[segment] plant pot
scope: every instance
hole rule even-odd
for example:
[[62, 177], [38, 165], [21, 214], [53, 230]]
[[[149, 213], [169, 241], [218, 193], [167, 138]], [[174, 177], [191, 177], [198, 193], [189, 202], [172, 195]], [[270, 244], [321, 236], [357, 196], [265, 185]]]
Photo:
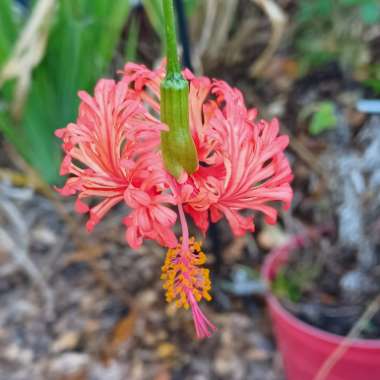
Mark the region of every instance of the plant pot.
[[[305, 323], [294, 316], [285, 309], [271, 292], [268, 292], [267, 301], [280, 353], [282, 357], [287, 380], [315, 380], [318, 373], [326, 361], [337, 348], [342, 345], [344, 337], [329, 333]], [[341, 357], [337, 360], [323, 380], [380, 380], [380, 340], [351, 339], [343, 344], [346, 349]], [[274, 278], [279, 268], [287, 262], [290, 253], [303, 244], [301, 238], [294, 238], [290, 243], [271, 252], [267, 257], [262, 269], [262, 275], [268, 286]]]

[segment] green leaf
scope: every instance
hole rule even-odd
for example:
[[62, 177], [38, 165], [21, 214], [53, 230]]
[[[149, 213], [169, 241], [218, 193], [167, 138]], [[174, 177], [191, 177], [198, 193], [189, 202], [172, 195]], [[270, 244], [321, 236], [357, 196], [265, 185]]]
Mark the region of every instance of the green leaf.
[[[22, 120], [17, 126], [12, 119], [9, 110], [9, 105], [12, 100], [12, 83], [7, 83], [2, 89], [2, 97], [0, 107], [0, 129], [18, 151], [41, 175], [48, 183], [57, 183], [59, 179], [59, 167], [61, 152], [58, 139], [54, 137], [54, 131], [65, 126], [68, 122], [75, 121], [79, 102], [77, 96], [77, 90], [86, 90], [92, 93], [96, 81], [106, 75], [114, 54], [130, 10], [129, 0], [114, 0], [110, 2], [102, 0], [65, 0], [59, 2], [50, 34], [45, 55], [41, 63], [35, 68]], [[19, 24], [12, 8], [13, 0], [1, 0], [0, 5], [0, 65], [3, 57], [2, 53], [12, 49], [21, 26]]]
[[187, 15], [189, 16], [193, 15], [192, 14], [198, 6], [199, 4], [199, 0], [184, 0], [185, 10]]
[[380, 95], [380, 80], [378, 79], [368, 79], [363, 81], [363, 84], [371, 89], [376, 95]]
[[305, 0], [301, 0], [296, 16], [298, 22], [305, 23], [311, 22], [318, 18], [324, 19], [331, 16], [334, 6], [333, 1], [329, 0], [319, 0], [315, 1]]
[[[339, 0], [339, 3], [344, 6], [355, 6], [363, 4], [363, 0]], [[364, 2], [368, 1], [369, 0], [364, 0]]]
[[277, 297], [282, 298], [288, 299], [293, 302], [298, 302], [301, 298], [302, 294], [301, 285], [297, 282], [296, 278], [292, 278], [288, 276], [285, 269], [281, 269], [277, 275], [272, 284], [272, 291]]
[[163, 10], [162, 5], [162, 0], [143, 0], [143, 4], [146, 12], [150, 21], [150, 22], [163, 43], [165, 40], [165, 23]]
[[303, 257], [298, 257], [301, 252], [297, 252], [297, 259], [290, 262], [281, 267], [275, 277], [272, 283], [272, 290], [275, 295], [280, 298], [289, 300], [294, 303], [299, 302], [304, 294], [307, 294], [310, 288], [320, 275], [322, 270], [321, 264], [317, 261], [311, 262]]
[[0, 3], [0, 68], [2, 65], [10, 55], [13, 45], [17, 37], [19, 27], [19, 23], [17, 19], [17, 15], [13, 5], [13, 0], [2, 0]]
[[328, 101], [324, 101], [319, 104], [317, 111], [313, 114], [311, 122], [309, 128], [309, 133], [312, 135], [318, 135], [329, 129], [331, 129], [335, 127], [337, 123], [337, 118], [335, 114], [335, 107], [333, 103]]
[[129, 28], [127, 38], [125, 52], [125, 59], [127, 62], [130, 61], [136, 61], [137, 56], [138, 40], [140, 29], [139, 21], [135, 18], [133, 18], [131, 22], [131, 24]]

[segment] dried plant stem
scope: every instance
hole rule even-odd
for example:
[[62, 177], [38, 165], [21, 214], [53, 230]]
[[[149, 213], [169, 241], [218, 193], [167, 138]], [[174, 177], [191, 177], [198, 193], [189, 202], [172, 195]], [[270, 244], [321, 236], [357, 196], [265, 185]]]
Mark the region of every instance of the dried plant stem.
[[206, 12], [204, 25], [200, 39], [198, 44], [196, 50], [199, 56], [203, 55], [207, 49], [212, 33], [215, 21], [217, 11], [216, 2], [215, 0], [208, 0], [206, 3]]
[[28, 187], [34, 190], [46, 195], [46, 184], [41, 182], [39, 179], [34, 176], [30, 176], [30, 175], [19, 172], [15, 170], [0, 167], [0, 181], [4, 181], [12, 184], [17, 187]]
[[346, 337], [342, 341], [340, 345], [336, 348], [326, 360], [321, 367], [317, 374], [314, 378], [314, 380], [325, 380], [333, 368], [337, 363], [343, 356], [350, 347], [351, 340], [359, 336], [364, 324], [369, 322], [380, 309], [380, 295], [378, 295], [369, 305], [366, 309], [362, 315], [352, 328]]
[[284, 35], [285, 28], [287, 23], [287, 16], [279, 6], [274, 1], [270, 0], [251, 0], [254, 2], [263, 10], [268, 17], [271, 23], [272, 27], [272, 33], [268, 45], [264, 51], [261, 55], [250, 68], [250, 75], [253, 77], [258, 77], [264, 70], [277, 49]]
[[228, 34], [230, 30], [235, 18], [235, 14], [238, 4], [238, 0], [225, 0], [223, 1], [219, 1], [219, 10], [217, 19], [217, 23], [214, 23], [214, 28], [212, 42], [209, 47], [208, 55], [211, 59], [215, 59], [219, 56], [221, 51], [226, 44], [228, 38]]
[[12, 115], [16, 120], [20, 118], [23, 107], [28, 93], [32, 72], [35, 66], [37, 66], [43, 57], [46, 48], [51, 22], [55, 11], [56, 0], [39, 0], [35, 6], [31, 15], [16, 44], [11, 56], [0, 72], [0, 89], [4, 82], [10, 79], [16, 78], [17, 80], [13, 102], [11, 107]]
[[312, 169], [319, 177], [325, 181], [327, 180], [325, 170], [316, 157], [312, 152], [308, 150], [305, 146], [297, 137], [293, 136], [290, 130], [283, 125], [282, 125], [281, 129], [283, 133], [288, 135], [290, 137], [290, 141], [289, 146], [292, 151], [298, 155], [300, 159]]
[[202, 58], [207, 49], [212, 34], [217, 12], [216, 0], [206, 0], [206, 7], [205, 20], [203, 24], [203, 29], [198, 43], [195, 47], [193, 55], [193, 61], [194, 67], [196, 72], [200, 74], [203, 72]]

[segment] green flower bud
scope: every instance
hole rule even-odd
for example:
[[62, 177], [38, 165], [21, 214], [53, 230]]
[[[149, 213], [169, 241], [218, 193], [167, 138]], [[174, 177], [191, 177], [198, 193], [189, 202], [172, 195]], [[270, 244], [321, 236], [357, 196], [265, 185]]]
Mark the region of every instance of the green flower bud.
[[198, 161], [196, 148], [190, 132], [189, 121], [189, 85], [180, 72], [169, 73], [165, 79], [161, 82], [161, 121], [169, 126], [169, 131], [161, 132], [161, 145], [164, 163], [165, 167], [174, 177], [179, 178], [183, 171], [189, 174], [195, 173], [198, 166]]

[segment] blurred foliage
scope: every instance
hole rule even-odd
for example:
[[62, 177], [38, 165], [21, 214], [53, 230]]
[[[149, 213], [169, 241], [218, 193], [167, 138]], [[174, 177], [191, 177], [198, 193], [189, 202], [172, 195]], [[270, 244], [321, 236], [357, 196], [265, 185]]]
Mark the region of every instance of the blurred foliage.
[[277, 275], [275, 279], [272, 284], [272, 290], [275, 295], [280, 298], [284, 298], [289, 300], [293, 302], [299, 302], [302, 296], [301, 287], [299, 283], [296, 278], [294, 278], [287, 276], [285, 270], [281, 269]]
[[367, 79], [363, 81], [363, 84], [368, 87], [378, 96], [380, 96], [380, 64], [374, 64], [369, 66], [368, 71], [368, 77]]
[[323, 101], [317, 105], [317, 111], [313, 114], [309, 128], [309, 133], [312, 135], [318, 135], [329, 129], [336, 127], [337, 122], [337, 118], [335, 112], [335, 106], [333, 102], [327, 101]]
[[300, 0], [296, 17], [296, 48], [303, 71], [307, 71], [333, 60], [338, 61], [344, 70], [354, 70], [361, 66], [368, 63], [369, 59], [369, 52], [368, 47], [363, 41], [364, 32], [371, 26], [380, 21], [380, 2], [377, 0], [316, 0], [312, 1], [308, 0]]
[[300, 111], [298, 117], [300, 122], [304, 122], [310, 120], [308, 123], [308, 131], [312, 136], [316, 136], [328, 130], [336, 127], [338, 121], [336, 113], [336, 107], [334, 101], [325, 100], [323, 101], [311, 102], [303, 107]]
[[312, 263], [304, 258], [304, 260], [300, 259], [295, 260], [295, 262], [290, 262], [286, 265], [280, 268], [275, 278], [272, 283], [272, 291], [278, 298], [285, 299], [295, 303], [299, 303], [303, 295], [307, 293], [314, 282], [321, 273], [321, 265], [317, 262]]
[[[14, 84], [8, 82], [0, 91], [0, 129], [23, 157], [36, 169], [47, 182], [55, 184], [58, 180], [59, 164], [61, 155], [57, 139], [53, 135], [54, 130], [64, 127], [68, 122], [75, 120], [78, 106], [77, 90], [82, 89], [91, 91], [97, 79], [105, 73], [112, 59], [130, 8], [129, 2], [124, 0], [114, 0], [110, 2], [102, 0], [67, 0], [59, 2], [50, 33], [48, 45], [43, 60], [34, 71], [27, 101], [20, 121], [13, 120], [10, 111]], [[29, 16], [29, 11], [18, 7], [10, 0], [1, 0], [0, 5], [0, 66], [10, 57], [14, 45]]]
[[[0, 130], [28, 163], [38, 171], [44, 180], [50, 183], [57, 183], [61, 180], [58, 175], [61, 153], [58, 142], [53, 134], [56, 129], [64, 127], [68, 122], [75, 120], [79, 102], [77, 96], [78, 89], [91, 91], [98, 78], [105, 75], [113, 58], [129, 13], [134, 2], [126, 0], [114, 0], [110, 2], [102, 0], [65, 0], [59, 2], [50, 32], [48, 44], [43, 60], [33, 71], [33, 77], [21, 120], [15, 120], [12, 116], [10, 110], [14, 94], [15, 82], [7, 82], [0, 90]], [[0, 5], [0, 70], [11, 55], [18, 38], [32, 11], [17, 4], [11, 0], [1, 0]], [[157, 35], [163, 40], [164, 32], [164, 23], [161, 0], [142, 0], [146, 13]], [[129, 60], [136, 60], [140, 28], [140, 24], [136, 18], [131, 19], [124, 44], [124, 59]], [[184, 0], [184, 6], [189, 15], [194, 9], [200, 0]], [[33, 0], [30, 6], [34, 6], [37, 1]]]
[[125, 48], [125, 54], [124, 54], [126, 62], [131, 61], [136, 61], [137, 57], [138, 41], [139, 40], [140, 26], [137, 19], [133, 18], [129, 27], [127, 37]]

